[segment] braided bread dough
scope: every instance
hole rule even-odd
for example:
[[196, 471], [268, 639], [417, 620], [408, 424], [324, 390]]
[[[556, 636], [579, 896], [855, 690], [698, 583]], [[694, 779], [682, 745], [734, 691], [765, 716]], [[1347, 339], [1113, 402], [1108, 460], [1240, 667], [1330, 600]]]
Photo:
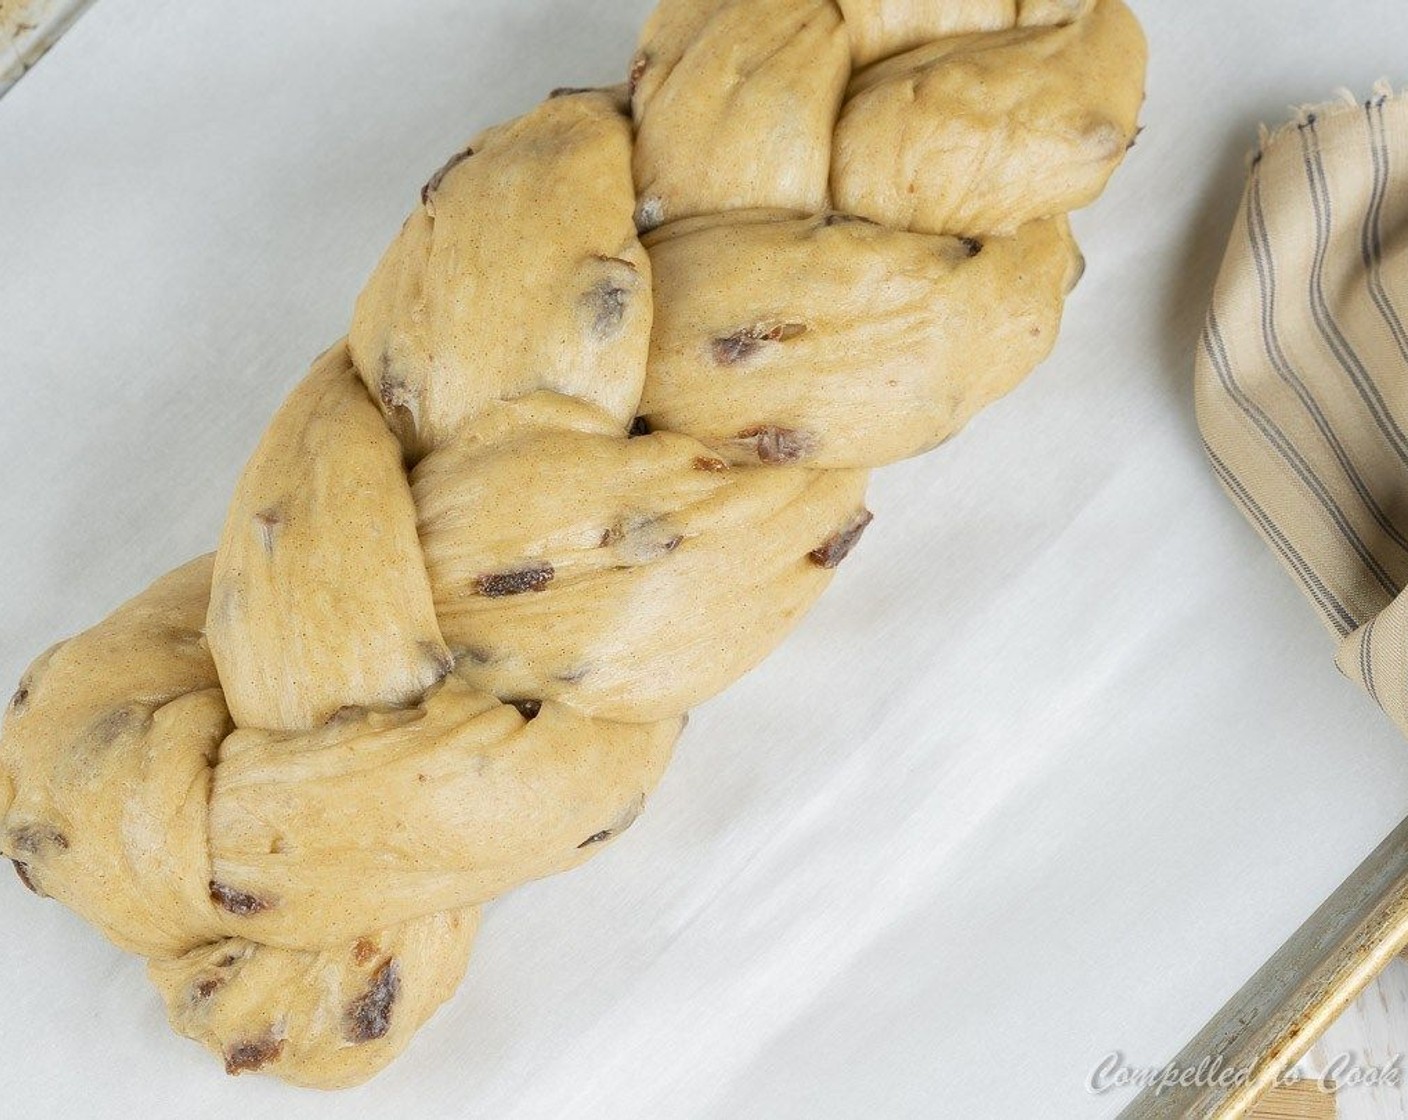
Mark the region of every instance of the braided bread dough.
[[867, 471], [938, 445], [1045, 358], [1081, 264], [1064, 213], [1095, 198], [1133, 139], [1142, 92], [1144, 39], [1122, 0], [664, 0], [646, 28], [626, 86], [557, 95], [516, 121], [485, 131], [436, 173], [357, 302], [348, 338], [325, 352], [280, 409], [240, 479], [218, 550], [168, 575], [92, 629], [45, 652], [25, 674], [0, 728], [0, 847], [29, 887], [73, 907], [122, 947], [145, 956], [174, 1028], [214, 1049], [231, 1073], [257, 1069], [321, 1088], [357, 1084], [385, 1066], [461, 980], [482, 904], [520, 883], [581, 864], [632, 824], [661, 776], [687, 711], [762, 660], [813, 603], [864, 529]]

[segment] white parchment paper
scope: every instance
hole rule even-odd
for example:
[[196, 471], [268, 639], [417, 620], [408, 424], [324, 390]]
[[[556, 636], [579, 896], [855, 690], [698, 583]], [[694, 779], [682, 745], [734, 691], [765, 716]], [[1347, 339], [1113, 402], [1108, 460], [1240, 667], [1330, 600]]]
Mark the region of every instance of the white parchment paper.
[[[1106, 197], [1076, 223], [1091, 266], [1071, 305], [1056, 358], [938, 454], [882, 473], [871, 500], [878, 519], [820, 607], [769, 664], [695, 715], [665, 785], [629, 836], [582, 871], [526, 888], [490, 907], [466, 984], [393, 1068], [366, 1088], [330, 1097], [224, 1072], [201, 1049], [171, 1034], [142, 969], [66, 911], [0, 879], [0, 1117], [589, 1117], [593, 1118], [1092, 1117], [1113, 1115], [1128, 1095], [1088, 1093], [1089, 1072], [1112, 1050], [1141, 1067], [1166, 1060], [1408, 811], [1408, 747], [1332, 667], [1330, 645], [1297, 592], [1217, 489], [1201, 458], [1189, 400], [1190, 355], [1257, 123], [1342, 85], [1403, 78], [1408, 9], [1400, 0], [1142, 0], [1153, 56], [1145, 134]], [[553, 87], [616, 81], [628, 61], [645, 0], [100, 0], [0, 106], [0, 678], [13, 679], [51, 640], [90, 624], [165, 570], [213, 546], [234, 479], [269, 416], [313, 356], [345, 331], [354, 295], [431, 172], [477, 128], [522, 111]]]

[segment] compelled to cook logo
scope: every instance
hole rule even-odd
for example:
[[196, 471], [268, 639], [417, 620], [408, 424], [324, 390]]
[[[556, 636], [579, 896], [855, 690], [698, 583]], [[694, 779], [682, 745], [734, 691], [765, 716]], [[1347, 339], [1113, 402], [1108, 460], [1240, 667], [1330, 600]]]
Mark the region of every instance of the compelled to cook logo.
[[[1095, 1096], [1123, 1089], [1151, 1090], [1156, 1097], [1178, 1088], [1236, 1088], [1247, 1083], [1253, 1075], [1253, 1067], [1228, 1065], [1221, 1057], [1208, 1056], [1191, 1066], [1171, 1063], [1161, 1066], [1138, 1067], [1131, 1064], [1120, 1051], [1112, 1051], [1100, 1060], [1086, 1080], [1086, 1090]], [[1393, 1055], [1386, 1063], [1375, 1065], [1350, 1051], [1335, 1056], [1318, 1076], [1310, 1076], [1297, 1067], [1281, 1075], [1275, 1084], [1286, 1086], [1308, 1081], [1316, 1082], [1324, 1092], [1338, 1092], [1357, 1087], [1395, 1087], [1405, 1084], [1404, 1055]]]

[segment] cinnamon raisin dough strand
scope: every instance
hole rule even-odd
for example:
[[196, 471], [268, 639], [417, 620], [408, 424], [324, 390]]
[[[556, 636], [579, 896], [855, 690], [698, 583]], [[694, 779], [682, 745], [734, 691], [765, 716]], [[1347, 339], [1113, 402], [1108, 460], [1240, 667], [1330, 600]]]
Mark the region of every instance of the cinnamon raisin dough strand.
[[982, 240], [911, 233], [834, 214], [804, 216], [741, 211], [675, 223], [646, 238], [654, 261], [658, 309], [641, 409], [650, 424], [694, 436], [730, 463], [757, 463], [767, 448], [749, 434], [768, 427], [792, 432], [799, 462], [811, 467], [850, 468], [883, 465], [923, 452], [955, 434], [975, 412], [1013, 387], [1054, 345], [1064, 298], [1081, 265], [1064, 218], [1028, 223], [1013, 237]]
[[420, 202], [379, 264], [356, 304], [348, 343], [355, 366], [412, 460], [445, 443], [488, 403], [544, 389], [597, 406], [626, 430], [638, 400], [651, 324], [650, 263], [633, 227], [634, 194], [630, 172], [631, 126], [617, 94], [589, 91], [549, 100], [523, 117], [479, 134], [426, 183]]
[[1134, 140], [1143, 94], [1144, 41], [1139, 25], [1122, 0], [1096, 0], [1082, 18], [1066, 24], [936, 40], [862, 70], [853, 77], [835, 135], [831, 183], [836, 207], [898, 228], [974, 236], [1015, 233], [1022, 224], [1082, 207], [1096, 198]]
[[169, 574], [94, 628], [53, 648], [31, 667], [6, 714], [0, 741], [0, 836], [26, 887], [70, 905], [122, 947], [147, 956], [174, 1027], [213, 1048], [231, 1073], [260, 1067], [300, 1083], [325, 1086], [357, 1083], [395, 1057], [461, 979], [478, 919], [474, 909], [440, 913], [372, 934], [377, 960], [395, 975], [395, 984], [373, 997], [380, 1009], [371, 1025], [357, 1025], [368, 998], [355, 940], [318, 954], [251, 942], [235, 932], [260, 901], [219, 882], [211, 866], [208, 822], [211, 787], [222, 740], [232, 726], [200, 626], [207, 612], [213, 559], [207, 555]]

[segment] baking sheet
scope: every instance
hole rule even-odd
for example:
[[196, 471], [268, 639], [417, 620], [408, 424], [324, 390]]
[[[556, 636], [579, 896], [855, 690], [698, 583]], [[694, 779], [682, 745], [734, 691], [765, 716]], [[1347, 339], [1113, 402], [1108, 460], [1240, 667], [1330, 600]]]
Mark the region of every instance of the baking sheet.
[[[231, 1081], [197, 1046], [170, 1034], [142, 969], [61, 908], [0, 882], [0, 1114], [21, 1116], [462, 1117], [1106, 1117], [1131, 1095], [1089, 1093], [1090, 1071], [1114, 1050], [1132, 1067], [1158, 1066], [1194, 1032], [1408, 811], [1408, 747], [1336, 671], [1312, 612], [1217, 489], [1200, 459], [1189, 394], [1191, 350], [1257, 123], [1342, 85], [1402, 77], [1408, 8], [1398, 0], [1145, 3], [1136, 3], [1154, 46], [1145, 134], [1106, 198], [1076, 220], [1090, 268], [1070, 307], [1059, 353], [1026, 385], [934, 456], [883, 472], [871, 497], [877, 520], [821, 605], [769, 664], [696, 713], [665, 783], [629, 837], [579, 872], [525, 888], [490, 908], [466, 984], [398, 1063], [369, 1087], [329, 1097], [250, 1077]], [[523, 110], [554, 86], [614, 81], [627, 62], [647, 2], [406, 0], [101, 0], [0, 103], [0, 677], [14, 678], [54, 637], [84, 627], [168, 568], [213, 546], [235, 475], [273, 409], [315, 354], [345, 331], [354, 295], [431, 171], [479, 127]]]
[[40, 58], [53, 42], [57, 41], [92, 0], [3, 0], [0, 4], [0, 95], [10, 88]]

